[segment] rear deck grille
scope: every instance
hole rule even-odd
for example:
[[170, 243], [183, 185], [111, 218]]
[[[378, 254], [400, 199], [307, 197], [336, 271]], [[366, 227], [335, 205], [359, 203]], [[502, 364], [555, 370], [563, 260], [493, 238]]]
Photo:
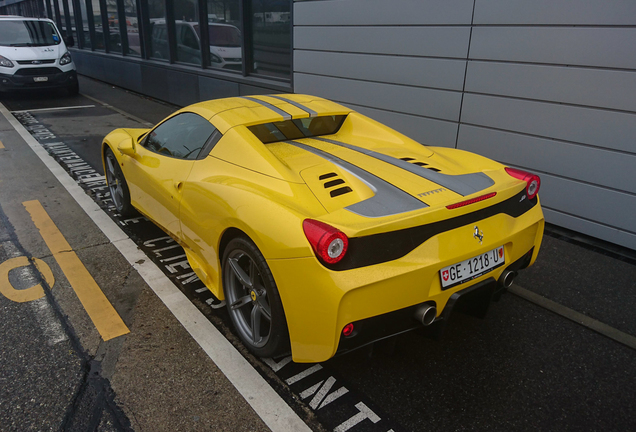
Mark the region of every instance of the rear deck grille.
[[[353, 190], [348, 186], [346, 186], [345, 184], [345, 180], [338, 178], [337, 174], [333, 172], [329, 173], [326, 173], [319, 176], [319, 180], [322, 181], [332, 179], [323, 183], [323, 187], [326, 189], [331, 189], [329, 192], [332, 198], [351, 192]], [[340, 185], [345, 185], [345, 186], [339, 187], [334, 190], [333, 188]]]
[[324, 175], [319, 176], [319, 180], [324, 180], [333, 177], [337, 176], [337, 174], [332, 172], [333, 173], [322, 174]]
[[436, 168], [428, 166], [429, 164], [424, 162], [418, 161], [416, 159], [409, 157], [405, 157], [403, 158], [399, 158], [403, 161], [411, 163], [411, 164], [419, 166], [430, 170], [436, 172], [440, 172], [440, 170]]
[[335, 197], [351, 192], [352, 192], [352, 189], [350, 187], [346, 186], [344, 187], [343, 187], [330, 191], [330, 195], [332, 198]]

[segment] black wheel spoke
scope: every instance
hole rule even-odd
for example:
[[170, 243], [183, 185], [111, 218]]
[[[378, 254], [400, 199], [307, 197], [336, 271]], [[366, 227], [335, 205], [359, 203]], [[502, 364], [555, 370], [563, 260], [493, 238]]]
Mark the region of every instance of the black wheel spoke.
[[252, 302], [250, 295], [249, 295], [242, 297], [232, 303], [231, 304], [231, 309], [237, 309], [242, 307]]
[[242, 285], [251, 290], [253, 286], [249, 276], [245, 272], [241, 267], [238, 262], [238, 258], [230, 258], [228, 261], [231, 268], [234, 274]]
[[250, 282], [250, 287], [252, 288], [256, 287], [257, 280], [259, 275], [259, 272], [255, 262], [252, 260], [250, 260], [249, 274]]
[[258, 343], [263, 339], [260, 335], [260, 327], [262, 315], [261, 308], [255, 305], [255, 306], [252, 310], [251, 315], [251, 319], [252, 337], [254, 344]]
[[269, 306], [264, 296], [259, 296], [257, 299], [257, 307], [261, 309], [261, 312], [263, 316], [267, 321], [271, 322], [271, 311]]

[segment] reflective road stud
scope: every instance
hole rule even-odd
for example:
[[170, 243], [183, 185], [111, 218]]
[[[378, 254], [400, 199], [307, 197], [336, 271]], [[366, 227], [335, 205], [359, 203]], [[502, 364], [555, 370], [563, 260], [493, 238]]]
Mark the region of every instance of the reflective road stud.
[[[29, 266], [31, 264], [28, 258], [24, 256], [14, 258], [10, 259], [0, 264], [0, 293], [10, 300], [17, 302], [29, 302], [44, 297], [45, 293], [41, 283], [29, 288], [17, 290], [13, 287], [9, 279], [9, 273], [11, 270]], [[49, 287], [52, 288], [55, 281], [53, 274], [49, 266], [44, 262], [36, 258], [32, 259], [38, 270], [43, 277]]]
[[130, 332], [119, 315], [61, 233], [44, 209], [39, 201], [34, 200], [23, 203], [44, 240], [69, 282], [76, 294], [104, 341], [126, 334]]

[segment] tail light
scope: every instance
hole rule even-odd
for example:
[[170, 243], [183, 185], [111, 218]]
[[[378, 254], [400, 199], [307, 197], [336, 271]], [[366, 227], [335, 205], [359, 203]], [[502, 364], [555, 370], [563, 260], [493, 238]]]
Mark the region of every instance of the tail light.
[[541, 182], [539, 175], [529, 173], [524, 171], [508, 167], [504, 168], [508, 174], [513, 177], [527, 182], [526, 189], [528, 199], [533, 199], [537, 194], [540, 188]]
[[323, 262], [330, 264], [334, 264], [338, 262], [345, 256], [348, 246], [348, 237], [341, 231], [325, 223], [310, 219], [303, 220], [303, 230], [315, 253]]

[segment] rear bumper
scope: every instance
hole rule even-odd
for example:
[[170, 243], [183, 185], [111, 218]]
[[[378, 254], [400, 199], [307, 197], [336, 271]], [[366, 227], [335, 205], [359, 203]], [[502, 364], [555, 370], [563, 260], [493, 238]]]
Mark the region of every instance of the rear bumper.
[[[40, 75], [23, 75], [13, 74], [15, 75], [0, 74], [0, 91], [5, 92], [9, 91], [46, 89], [59, 88], [67, 88], [76, 85], [77, 81], [77, 74], [75, 70], [71, 70], [65, 72], [38, 74]], [[35, 81], [35, 78], [46, 78], [46, 81], [40, 82]]]
[[[492, 276], [468, 287], [462, 285], [460, 290], [453, 293], [448, 300], [444, 308], [431, 325], [424, 327], [415, 317], [416, 310], [423, 304], [415, 305], [381, 315], [354, 322], [354, 332], [348, 337], [341, 336], [336, 355], [343, 354], [374, 342], [413, 330], [421, 329], [433, 338], [440, 338], [443, 334], [449, 321], [453, 311], [461, 311], [480, 318], [484, 318], [491, 303], [498, 300], [505, 289]], [[511, 264], [505, 266], [506, 270], [517, 271], [524, 269], [529, 265], [534, 253], [534, 248], [526, 253], [523, 257]]]
[[[434, 303], [438, 310], [437, 321], [445, 313], [447, 304], [455, 294], [492, 279], [498, 280], [504, 271], [523, 258], [532, 250], [531, 256], [523, 265], [531, 265], [537, 256], [544, 230], [544, 220], [539, 204], [517, 218], [504, 214], [498, 214], [480, 221], [478, 226], [485, 234], [482, 245], [473, 238], [474, 223], [437, 234], [400, 259], [366, 267], [342, 271], [333, 271], [325, 268], [314, 257], [268, 261], [281, 295], [289, 330], [293, 359], [297, 362], [315, 362], [327, 360], [339, 351], [343, 352], [387, 336], [405, 331], [419, 326], [415, 320], [411, 323], [413, 309], [423, 303]], [[505, 250], [506, 264], [466, 283], [442, 291], [439, 273], [442, 268], [491, 250], [502, 245]], [[363, 322], [370, 319], [388, 322], [399, 320], [405, 327], [392, 323], [383, 330], [370, 331], [363, 337], [362, 331], [341, 343], [341, 330], [349, 323]], [[359, 335], [360, 341], [354, 341]]]

